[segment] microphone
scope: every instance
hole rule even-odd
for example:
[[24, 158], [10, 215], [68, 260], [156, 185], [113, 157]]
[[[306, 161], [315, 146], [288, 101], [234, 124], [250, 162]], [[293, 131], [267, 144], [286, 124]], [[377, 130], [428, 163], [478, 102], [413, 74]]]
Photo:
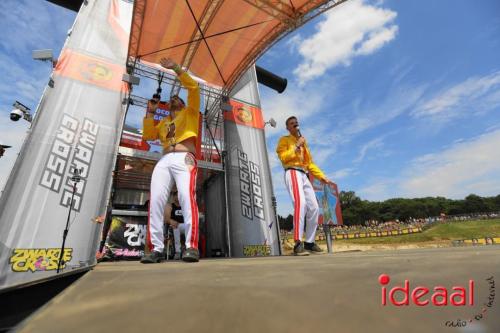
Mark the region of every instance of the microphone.
[[296, 125], [295, 128], [297, 129], [299, 137], [302, 137], [300, 130], [299, 125]]

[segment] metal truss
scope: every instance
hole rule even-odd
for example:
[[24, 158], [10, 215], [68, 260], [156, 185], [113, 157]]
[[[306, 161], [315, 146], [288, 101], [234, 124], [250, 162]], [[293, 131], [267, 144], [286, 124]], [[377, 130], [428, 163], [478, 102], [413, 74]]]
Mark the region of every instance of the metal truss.
[[289, 5], [291, 3], [287, 0], [288, 3], [278, 0], [242, 0], [251, 5], [284, 23], [288, 22], [296, 17], [298, 13], [295, 8]]
[[135, 0], [134, 2], [132, 18], [130, 36], [128, 49], [127, 62], [127, 72], [130, 74], [137, 62], [136, 56], [138, 53], [140, 42], [143, 22], [146, 9], [146, 0]]
[[[200, 83], [200, 93], [204, 98], [202, 99], [204, 112], [202, 115], [202, 130], [199, 134], [201, 141], [202, 153], [202, 160], [198, 160], [200, 169], [206, 169], [214, 171], [224, 171], [220, 162], [224, 143], [223, 126], [223, 112], [221, 106], [227, 99], [218, 88]], [[134, 62], [130, 68], [132, 74], [144, 78], [156, 81], [160, 72], [158, 69], [140, 62]], [[137, 95], [131, 94], [124, 99], [124, 104], [128, 103], [137, 107], [146, 108], [149, 100], [149, 98]], [[165, 72], [164, 72], [163, 83], [167, 85], [174, 86], [178, 80], [176, 75]], [[153, 158], [147, 154], [142, 153], [142, 158]]]

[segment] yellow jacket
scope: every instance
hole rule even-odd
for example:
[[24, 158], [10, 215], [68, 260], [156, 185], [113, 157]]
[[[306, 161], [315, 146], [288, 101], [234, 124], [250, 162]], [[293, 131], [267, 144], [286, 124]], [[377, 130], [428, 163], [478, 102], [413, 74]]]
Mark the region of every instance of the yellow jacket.
[[311, 154], [306, 142], [302, 148], [302, 152], [297, 152], [296, 149], [297, 138], [291, 135], [280, 137], [276, 151], [280, 160], [281, 160], [282, 164], [285, 169], [291, 167], [300, 168], [310, 172], [315, 177], [321, 180], [325, 180], [326, 177], [319, 167], [313, 163]]
[[162, 145], [166, 148], [181, 142], [189, 138], [198, 136], [199, 123], [200, 93], [200, 89], [198, 83], [191, 78], [185, 71], [179, 76], [182, 86], [188, 90], [187, 106], [176, 113], [176, 118], [172, 121], [169, 116], [165, 117], [155, 126], [153, 118], [143, 118], [143, 140], [153, 140], [160, 139]]

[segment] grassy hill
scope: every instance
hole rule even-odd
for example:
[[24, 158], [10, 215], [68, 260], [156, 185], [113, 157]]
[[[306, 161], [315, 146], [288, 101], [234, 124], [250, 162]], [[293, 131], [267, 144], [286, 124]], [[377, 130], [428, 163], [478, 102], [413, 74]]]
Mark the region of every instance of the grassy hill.
[[414, 243], [436, 241], [454, 240], [489, 237], [500, 237], [500, 219], [495, 219], [491, 220], [482, 220], [444, 223], [434, 225], [420, 233], [414, 234], [394, 236], [365, 238], [345, 240], [335, 240], [334, 244], [397, 244]]

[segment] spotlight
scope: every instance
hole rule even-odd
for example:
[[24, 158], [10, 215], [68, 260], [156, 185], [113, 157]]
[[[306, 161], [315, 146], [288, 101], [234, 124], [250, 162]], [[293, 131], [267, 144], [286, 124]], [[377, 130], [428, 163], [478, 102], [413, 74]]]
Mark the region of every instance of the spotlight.
[[43, 49], [41, 50], [33, 50], [32, 53], [32, 57], [34, 60], [47, 61], [53, 61], [53, 53], [52, 49]]
[[122, 77], [122, 81], [126, 82], [132, 85], [139, 85], [140, 83], [140, 78], [131, 74], [124, 73]]
[[45, 61], [43, 62], [49, 61], [54, 69], [58, 60], [53, 58], [53, 53], [52, 49], [42, 49], [40, 50], [33, 50], [32, 53], [32, 58], [35, 60]]
[[275, 120], [272, 118], [270, 118], [269, 121], [265, 122], [265, 125], [268, 124], [272, 127], [275, 128], [277, 124]]

